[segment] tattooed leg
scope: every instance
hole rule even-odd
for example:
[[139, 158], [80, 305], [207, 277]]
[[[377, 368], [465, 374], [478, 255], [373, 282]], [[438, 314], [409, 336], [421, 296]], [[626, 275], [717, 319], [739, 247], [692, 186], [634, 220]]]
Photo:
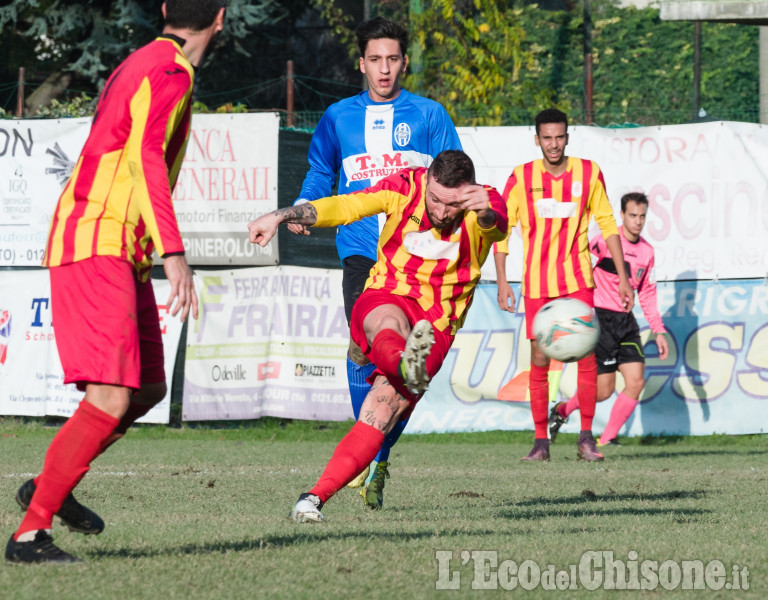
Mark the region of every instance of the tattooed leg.
[[359, 420], [375, 428], [383, 433], [388, 434], [408, 407], [410, 403], [382, 376], [378, 376], [362, 406]]

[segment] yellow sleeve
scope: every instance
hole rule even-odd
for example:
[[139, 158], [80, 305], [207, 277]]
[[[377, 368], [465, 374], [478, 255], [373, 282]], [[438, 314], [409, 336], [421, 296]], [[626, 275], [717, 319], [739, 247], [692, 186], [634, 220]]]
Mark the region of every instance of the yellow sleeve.
[[597, 165], [593, 163], [595, 168], [595, 174], [590, 184], [590, 189], [589, 208], [597, 223], [604, 239], [606, 239], [611, 235], [618, 235], [618, 230], [611, 205], [607, 196], [604, 179], [601, 171]]
[[402, 198], [400, 193], [387, 189], [370, 192], [366, 191], [328, 197], [309, 202], [316, 208], [318, 218], [313, 227], [324, 227], [344, 225], [357, 221], [365, 217], [383, 213], [390, 214]]
[[512, 230], [516, 225], [518, 220], [519, 200], [519, 194], [521, 187], [522, 176], [518, 173], [519, 167], [513, 171], [506, 184], [502, 196], [506, 202], [508, 222], [507, 234], [503, 240], [497, 241], [494, 245], [494, 254], [499, 252], [509, 254], [508, 242], [508, 238]]

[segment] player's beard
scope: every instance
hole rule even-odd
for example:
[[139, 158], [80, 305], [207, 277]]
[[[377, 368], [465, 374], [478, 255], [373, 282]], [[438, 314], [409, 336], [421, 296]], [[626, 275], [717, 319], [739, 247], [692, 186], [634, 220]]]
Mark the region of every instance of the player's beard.
[[430, 214], [429, 210], [427, 210], [427, 214], [430, 222], [434, 228], [438, 230], [442, 230], [450, 228], [456, 229], [458, 223], [460, 223], [463, 217], [463, 214], [458, 215], [448, 220], [439, 221]]

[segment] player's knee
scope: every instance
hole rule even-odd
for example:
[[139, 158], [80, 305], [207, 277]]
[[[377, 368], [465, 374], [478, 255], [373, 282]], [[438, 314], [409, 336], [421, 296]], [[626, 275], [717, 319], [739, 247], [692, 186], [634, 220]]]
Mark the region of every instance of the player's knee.
[[606, 390], [608, 391], [598, 389], [597, 398], [597, 402], [602, 402], [606, 400], [612, 396], [613, 390]]
[[159, 382], [157, 383], [144, 384], [137, 395], [132, 398], [132, 401], [138, 404], [153, 406], [161, 402], [167, 393], [167, 386], [165, 382]]
[[625, 388], [624, 393], [629, 396], [633, 398], [638, 398], [643, 389], [645, 382], [643, 378], [632, 378], [628, 379], [625, 379]]
[[360, 366], [364, 366], [370, 363], [369, 359], [365, 355], [362, 351], [360, 347], [352, 341], [350, 341], [348, 352], [348, 356], [351, 361]]

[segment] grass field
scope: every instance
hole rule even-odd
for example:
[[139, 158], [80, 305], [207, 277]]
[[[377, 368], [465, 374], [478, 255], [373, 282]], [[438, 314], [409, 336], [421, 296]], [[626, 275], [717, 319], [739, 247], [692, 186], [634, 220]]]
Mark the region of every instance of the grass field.
[[[4, 564], [0, 571], [1, 599], [136, 599], [345, 598], [560, 597], [613, 598], [616, 594], [598, 580], [611, 570], [588, 560], [612, 551], [630, 582], [653, 584], [653, 578], [635, 575], [643, 562], [670, 588], [684, 561], [700, 560], [718, 591], [665, 590], [620, 592], [621, 597], [688, 597], [696, 593], [719, 598], [768, 598], [768, 442], [767, 436], [627, 439], [622, 447], [608, 449], [605, 463], [587, 464], [575, 459], [575, 436], [560, 434], [549, 464], [523, 464], [518, 460], [531, 448], [531, 432], [416, 436], [405, 436], [394, 450], [383, 511], [367, 512], [355, 491], [344, 489], [324, 507], [325, 525], [293, 524], [286, 518], [299, 493], [311, 488], [349, 424], [267, 421], [264, 425], [236, 429], [143, 427], [135, 430], [96, 461], [75, 495], [104, 518], [108, 526], [99, 537], [84, 537], [55, 525], [55, 540], [64, 549], [86, 560], [85, 566], [33, 567]], [[0, 525], [5, 543], [22, 516], [13, 499], [17, 487], [38, 470], [56, 427], [0, 419]], [[526, 576], [549, 572], [577, 573], [580, 563], [593, 565], [591, 580], [599, 582], [596, 590], [545, 591], [541, 584], [528, 592]], [[485, 576], [492, 590], [472, 590], [473, 583], [482, 585], [483, 550], [502, 564], [497, 580]], [[515, 584], [510, 560], [521, 568], [516, 591], [501, 589]], [[726, 590], [733, 581], [749, 584], [749, 590]], [[716, 560], [723, 562], [722, 578], [718, 576]], [[454, 585], [460, 590], [435, 589]]]

